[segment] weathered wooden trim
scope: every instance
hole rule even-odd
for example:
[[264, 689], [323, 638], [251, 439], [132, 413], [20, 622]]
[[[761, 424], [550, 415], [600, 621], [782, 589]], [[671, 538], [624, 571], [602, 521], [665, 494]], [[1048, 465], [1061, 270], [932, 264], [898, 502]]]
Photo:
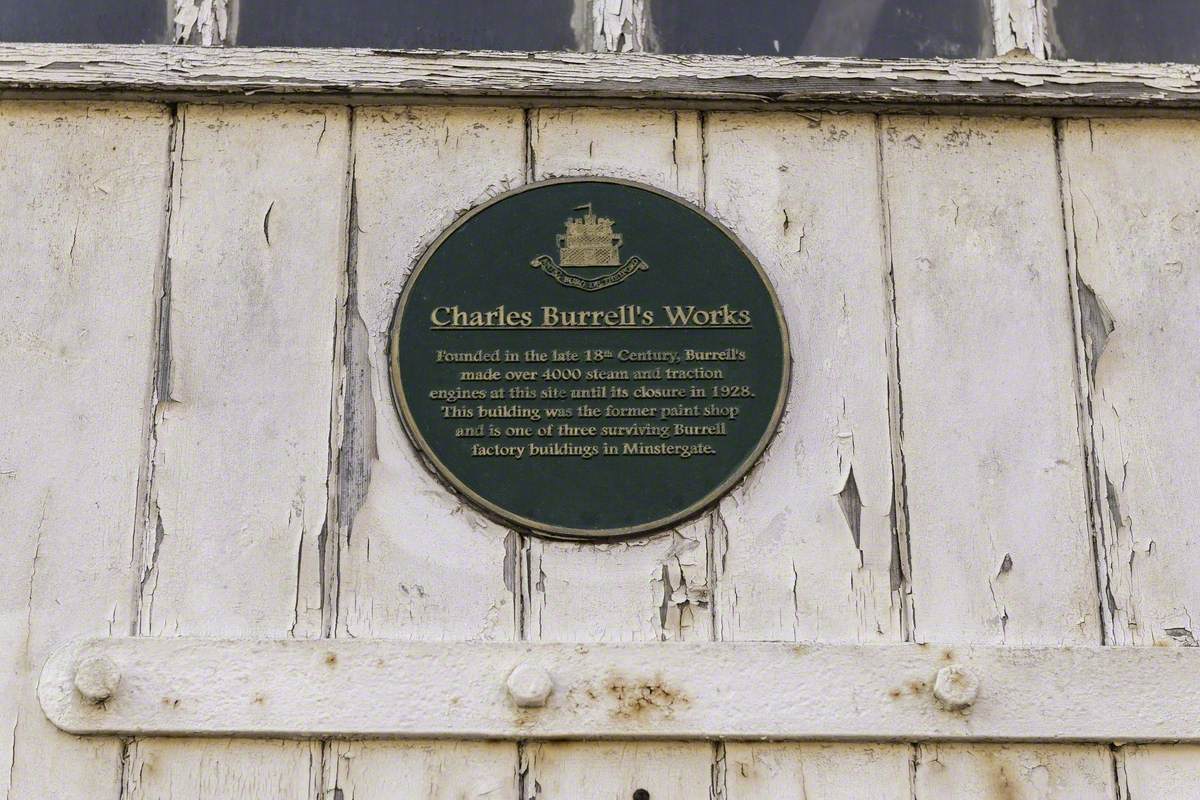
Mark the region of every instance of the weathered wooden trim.
[[651, 32], [648, 0], [591, 0], [592, 16], [592, 51], [614, 53], [651, 51]]
[[724, 108], [826, 108], [1005, 111], [1027, 114], [1093, 114], [1102, 109], [1143, 115], [1200, 110], [1200, 67], [1192, 65], [1128, 65], [1010, 60], [895, 60], [664, 55], [644, 53], [524, 53], [293, 49], [208, 48], [149, 45], [64, 45], [0, 44], [0, 97], [142, 97], [155, 99], [273, 101], [288, 99], [355, 104], [441, 102], [522, 105], [604, 105]]
[[237, 23], [238, 0], [173, 0], [172, 38], [175, 43], [215, 47], [232, 46], [235, 42]]
[[[38, 689], [42, 707], [55, 726], [77, 734], [314, 737], [441, 737], [493, 739], [740, 739], [922, 741], [1200, 741], [1200, 651], [1181, 648], [936, 646], [932, 645], [802, 645], [778, 643], [576, 644], [409, 642], [390, 640], [217, 640], [174, 638], [80, 639], [58, 650], [46, 663]], [[519, 664], [548, 671], [554, 689], [543, 707], [530, 707], [531, 686], [506, 691], [509, 676]], [[95, 691], [99, 682], [109, 698], [101, 703], [85, 700], [80, 691]], [[961, 689], [977, 678], [977, 697]], [[957, 682], [946, 670], [958, 664]]]
[[1044, 0], [992, 0], [992, 17], [995, 52], [998, 56], [1020, 56], [1045, 59], [1050, 57], [1047, 30], [1048, 11]]

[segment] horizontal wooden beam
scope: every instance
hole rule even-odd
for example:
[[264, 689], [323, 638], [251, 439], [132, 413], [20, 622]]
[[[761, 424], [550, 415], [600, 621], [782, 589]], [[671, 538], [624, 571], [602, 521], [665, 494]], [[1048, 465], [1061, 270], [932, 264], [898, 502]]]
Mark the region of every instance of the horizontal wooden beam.
[[885, 60], [594, 53], [517, 53], [299, 49], [201, 48], [184, 46], [0, 44], [0, 97], [137, 97], [170, 100], [297, 100], [355, 103], [443, 102], [536, 105], [606, 105], [720, 108], [854, 108], [1074, 114], [1104, 111], [1149, 114], [1193, 112], [1200, 108], [1200, 67], [1184, 65], [1102, 64], [1024, 60]]
[[171, 638], [117, 638], [78, 641], [59, 650], [45, 665], [39, 688], [41, 704], [53, 724], [74, 734], [293, 737], [439, 737], [501, 739], [734, 739], [924, 741], [1200, 741], [1200, 649], [1106, 647], [952, 647], [928, 645], [807, 645], [752, 643], [576, 645], [572, 644], [411, 643], [382, 640], [314, 640], [232, 641]]

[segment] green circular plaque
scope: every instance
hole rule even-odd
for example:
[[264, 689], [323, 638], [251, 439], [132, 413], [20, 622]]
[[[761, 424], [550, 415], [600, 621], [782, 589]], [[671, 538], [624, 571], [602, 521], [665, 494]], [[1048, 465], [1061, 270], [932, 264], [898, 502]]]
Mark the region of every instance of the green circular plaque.
[[546, 181], [498, 196], [465, 214], [428, 249], [405, 285], [391, 327], [389, 354], [393, 396], [408, 434], [442, 478], [478, 506], [511, 525], [549, 536], [580, 538], [629, 536], [674, 524], [705, 509], [733, 486], [760, 456], [780, 420], [787, 392], [790, 361], [787, 331], [776, 296], [760, 266], [731, 233], [697, 207], [652, 188], [602, 177]]

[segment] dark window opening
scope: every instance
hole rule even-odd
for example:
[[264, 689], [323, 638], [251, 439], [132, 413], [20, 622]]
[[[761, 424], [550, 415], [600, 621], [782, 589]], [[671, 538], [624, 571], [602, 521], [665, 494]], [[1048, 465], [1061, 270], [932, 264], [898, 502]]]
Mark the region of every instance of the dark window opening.
[[1194, 0], [1056, 0], [1052, 4], [1052, 57], [1092, 61], [1133, 62], [1200, 62], [1200, 5]]
[[165, 43], [170, 40], [170, 21], [168, 17], [168, 0], [0, 0], [0, 41], [17, 42], [97, 43], [114, 44]]
[[521, 51], [578, 49], [572, 25], [573, 0], [383, 0], [360, 0], [333, 2], [326, 0], [241, 0], [238, 24], [238, 44], [246, 46], [350, 47], [413, 49], [479, 49]]
[[658, 46], [661, 52], [764, 55], [798, 55], [889, 58], [920, 57], [970, 58], [991, 55], [993, 48], [989, 0], [745, 0], [733, 4], [725, 0], [651, 0], [650, 11]]

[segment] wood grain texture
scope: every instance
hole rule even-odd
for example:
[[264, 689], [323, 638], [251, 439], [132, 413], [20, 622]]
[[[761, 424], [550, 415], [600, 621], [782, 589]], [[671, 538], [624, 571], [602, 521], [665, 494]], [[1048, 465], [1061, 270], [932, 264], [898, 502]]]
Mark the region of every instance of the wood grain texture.
[[1028, 745], [1010, 746], [924, 745], [916, 772], [915, 785], [917, 798], [979, 798], [983, 800], [1099, 800], [1117, 797], [1111, 768], [1109, 748], [1105, 746]]
[[[427, 470], [402, 428], [392, 402], [386, 352], [391, 315], [406, 278], [428, 245], [462, 212], [493, 195], [525, 182], [526, 142], [523, 112], [508, 109], [366, 108], [355, 111], [354, 152], [353, 286], [348, 324], [360, 347], [346, 368], [361, 371], [362, 381], [348, 387], [352, 412], [346, 422], [366, 431], [358, 462], [340, 465], [353, 484], [346, 495], [361, 499], [361, 507], [343, 509], [336, 636], [430, 640], [510, 641], [518, 636], [519, 578], [517, 537], [464, 504]], [[336, 764], [332, 787], [361, 800], [396, 797], [396, 791], [412, 791], [412, 797], [515, 798], [518, 753], [515, 745], [436, 743], [360, 745], [335, 741], [331, 748]]]
[[900, 641], [901, 588], [891, 523], [892, 473], [888, 402], [888, 302], [874, 119], [866, 116], [809, 117], [781, 114], [710, 114], [706, 127], [708, 206], [756, 255], [775, 286], [789, 326], [794, 364], [787, 411], [775, 440], [747, 478], [719, 506], [717, 615], [722, 640], [840, 641]]
[[[658, 535], [634, 541], [599, 545], [570, 543], [531, 538], [525, 543], [527, 636], [530, 640], [604, 642], [659, 640], [709, 640], [712, 634], [709, 598], [707, 521], [699, 520]], [[700, 118], [696, 112], [548, 109], [529, 112], [530, 177], [537, 180], [583, 174], [612, 176], [649, 184], [695, 203], [701, 202], [703, 187]], [[587, 775], [586, 797], [629, 796], [636, 788], [647, 788], [653, 797], [696, 797], [708, 792], [713, 747], [705, 743], [641, 743], [614, 745], [538, 745], [526, 750], [525, 800], [552, 800], [578, 797], [582, 776]]]
[[[144, 635], [214, 635], [260, 637], [319, 637], [322, 627], [320, 552], [326, 524], [330, 453], [330, 406], [334, 391], [334, 343], [345, 260], [349, 113], [343, 108], [189, 106], [179, 110], [173, 192], [166, 346], [170, 356], [160, 371], [159, 400], [151, 442], [150, 508], [138, 628]], [[314, 768], [312, 745], [300, 743], [243, 744], [146, 740], [130, 744], [125, 792], [127, 798], [238, 796], [301, 798], [320, 777], [319, 757]]]
[[[1107, 640], [1117, 645], [1195, 647], [1200, 630], [1192, 615], [1200, 608], [1200, 536], [1190, 522], [1200, 510], [1196, 492], [1200, 466], [1195, 444], [1200, 437], [1200, 419], [1189, 410], [1200, 380], [1200, 361], [1196, 347], [1200, 330], [1200, 286], [1195, 255], [1200, 244], [1199, 126], [1192, 123], [1090, 121], [1061, 127], [1062, 174], [1080, 317], [1080, 380], [1086, 388], [1083, 410], [1085, 432], [1093, 457], [1092, 491], [1100, 537], [1100, 567]], [[1183, 790], [1188, 749], [1126, 748], [1121, 759], [1130, 798], [1197, 796], [1200, 790]]]
[[[1063, 228], [1052, 125], [1039, 120], [888, 119], [884, 120], [885, 197], [890, 216], [898, 334], [901, 421], [916, 641], [967, 641], [1011, 644], [1082, 644], [1100, 641], [1100, 628], [1075, 399], [1072, 329]], [[919, 748], [920, 774], [930, 776], [935, 762], [952, 775], [961, 797], [990, 797], [986, 766], [999, 752]], [[1106, 750], [1068, 751], [1045, 765], [1053, 780], [1110, 781], [1112, 769]], [[1035, 796], [1042, 772], [1025, 770], [1010, 778], [1014, 796]], [[1037, 750], [1015, 750], [1005, 756], [1026, 761], [1038, 757]]]
[[[897, 767], [909, 765], [912, 748], [906, 745], [879, 745], [851, 746], [832, 744], [795, 745], [754, 743], [731, 743], [726, 746], [722, 768], [724, 782], [722, 798], [754, 800], [760, 798], [776, 800], [912, 800], [908, 770]], [[928, 797], [948, 796], [935, 794]]]
[[182, 797], [200, 800], [215, 800], [227, 798], [248, 798], [278, 800], [311, 800], [319, 795], [321, 745], [317, 742], [298, 742], [275, 740], [213, 740], [161, 739], [131, 743], [124, 796], [141, 800], [177, 800]]
[[417, 639], [455, 639], [512, 640], [517, 633], [514, 586], [505, 579], [506, 530], [465, 505], [426, 469], [402, 428], [391, 399], [386, 347], [391, 315], [405, 279], [427, 246], [461, 213], [491, 195], [524, 182], [524, 131], [522, 114], [511, 110], [425, 109], [365, 109], [355, 113], [356, 276], [358, 317], [349, 322], [364, 326], [370, 379], [365, 407], [374, 417], [375, 440], [368, 449], [366, 498], [348, 530], [342, 531], [341, 580], [338, 635]]
[[942, 642], [966, 640], [1016, 644], [1095, 643], [1100, 635], [1075, 402], [1071, 316], [1051, 125], [1045, 122], [889, 118], [884, 127], [884, 153], [896, 288], [905, 465], [917, 639]]
[[1144, 800], [1150, 798], [1163, 798], [1171, 800], [1198, 800], [1200, 796], [1200, 746], [1190, 745], [1130, 745], [1118, 749], [1117, 775], [1122, 791], [1121, 800]]
[[0, 94], [79, 93], [117, 95], [154, 93], [160, 100], [216, 96], [247, 101], [302, 99], [363, 103], [437, 101], [527, 104], [531, 101], [580, 105], [619, 104], [642, 107], [655, 103], [713, 108], [830, 107], [973, 108], [978, 114], [1020, 109], [1022, 113], [1093, 114], [1099, 109], [1159, 114], [1200, 108], [1200, 76], [1193, 65], [1102, 64], [1002, 59], [970, 60], [881, 60], [810, 57], [764, 57], [619, 53], [526, 53], [300, 49], [205, 48], [160, 46], [4, 44], [0, 46]]
[[[343, 798], [402, 800], [512, 800], [517, 797], [517, 770], [516, 747], [506, 743], [432, 741], [401, 744], [380, 742], [337, 742], [333, 746], [335, 788]], [[339, 796], [333, 790], [325, 796]]]
[[[714, 519], [715, 616], [721, 640], [881, 642], [901, 640], [903, 593], [898, 550], [891, 522], [893, 482], [888, 402], [888, 303], [875, 119], [868, 116], [808, 116], [781, 114], [709, 114], [705, 130], [707, 204], [711, 212], [739, 235], [772, 280], [788, 321], [794, 363], [787, 411], [773, 443], [742, 484], [721, 501]], [[879, 789], [906, 798], [911, 748], [900, 746], [868, 749], [853, 744], [816, 749], [800, 746], [771, 748], [761, 752], [767, 762], [746, 776], [729, 759], [759, 760], [759, 750], [728, 746], [724, 790], [729, 799], [796, 795], [812, 771], [814, 797], [841, 790], [851, 796]], [[841, 772], [844, 789], [834, 789], [834, 774]]]
[[81, 740], [59, 734], [38, 710], [35, 698], [36, 674], [51, 649], [79, 635], [128, 635], [133, 623], [137, 567], [130, 555], [146, 426], [150, 417], [158, 275], [164, 251], [171, 114], [161, 105], [3, 104], [0, 110], [0, 239], [5, 244], [0, 282], [5, 311], [0, 333], [0, 407], [0, 507], [4, 509], [3, 557], [0, 561], [0, 794], [12, 799], [117, 797], [120, 779], [120, 744], [110, 739]]
[[634, 797], [638, 789], [646, 790], [650, 799], [709, 798], [712, 746], [702, 743], [683, 745], [672, 743], [579, 742], [563, 744], [530, 744], [527, 749], [528, 775], [524, 800], [623, 800]]

